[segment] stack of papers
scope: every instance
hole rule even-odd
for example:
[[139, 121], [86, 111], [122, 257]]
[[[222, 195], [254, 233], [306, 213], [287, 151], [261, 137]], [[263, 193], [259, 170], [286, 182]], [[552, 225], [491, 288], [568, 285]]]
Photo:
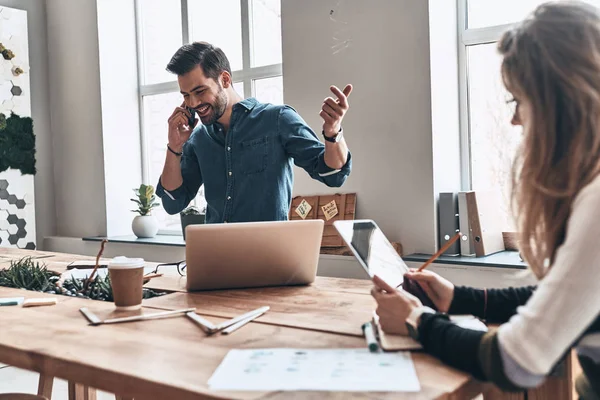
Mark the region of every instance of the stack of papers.
[[245, 391], [309, 391], [416, 392], [420, 391], [420, 386], [412, 360], [409, 353], [372, 353], [367, 349], [254, 349], [250, 350], [231, 350], [208, 382], [211, 389], [216, 390]]

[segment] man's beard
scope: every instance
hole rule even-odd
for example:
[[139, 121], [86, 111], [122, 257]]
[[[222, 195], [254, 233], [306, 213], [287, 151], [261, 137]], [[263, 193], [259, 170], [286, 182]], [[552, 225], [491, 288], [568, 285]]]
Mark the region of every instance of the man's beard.
[[223, 116], [226, 110], [227, 104], [227, 96], [225, 92], [221, 86], [220, 86], [214, 103], [210, 104], [210, 110], [208, 114], [203, 117], [199, 116], [203, 125], [210, 125], [214, 123]]

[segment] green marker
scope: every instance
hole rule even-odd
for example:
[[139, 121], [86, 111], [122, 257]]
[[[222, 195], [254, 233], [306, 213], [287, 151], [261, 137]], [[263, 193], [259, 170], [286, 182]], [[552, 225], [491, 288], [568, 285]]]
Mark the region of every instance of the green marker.
[[18, 305], [22, 303], [24, 299], [23, 297], [19, 297], [15, 298], [0, 298], [0, 306], [14, 306]]
[[371, 322], [367, 322], [362, 325], [362, 328], [367, 344], [368, 347], [371, 352], [377, 352], [379, 349], [379, 345], [375, 336], [373, 326]]

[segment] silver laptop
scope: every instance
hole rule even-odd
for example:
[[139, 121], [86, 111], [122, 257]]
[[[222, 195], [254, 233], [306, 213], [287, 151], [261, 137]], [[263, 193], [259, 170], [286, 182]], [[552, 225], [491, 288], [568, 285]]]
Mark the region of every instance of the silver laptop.
[[190, 225], [186, 227], [187, 291], [204, 290], [311, 284], [316, 276], [324, 225], [324, 220], [303, 220], [301, 221], [288, 221]]

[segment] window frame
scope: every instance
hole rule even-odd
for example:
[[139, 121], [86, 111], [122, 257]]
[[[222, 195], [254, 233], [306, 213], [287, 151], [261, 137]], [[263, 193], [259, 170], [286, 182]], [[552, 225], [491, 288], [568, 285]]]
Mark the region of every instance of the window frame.
[[504, 32], [514, 26], [514, 23], [491, 26], [480, 28], [468, 28], [468, 0], [456, 0], [458, 13], [457, 18], [458, 51], [459, 89], [459, 102], [460, 152], [461, 190], [466, 191], [472, 190], [472, 174], [471, 161], [472, 161], [469, 105], [469, 78], [467, 48], [470, 46], [483, 45], [498, 42]]
[[[166, 82], [150, 84], [144, 84], [144, 62], [141, 3], [144, 0], [135, 0], [135, 21], [137, 56], [138, 83], [139, 118], [140, 134], [142, 183], [155, 185], [157, 183], [149, 181], [150, 177], [149, 151], [144, 122], [144, 97], [175, 92], [179, 92], [179, 87], [176, 79]], [[242, 51], [242, 69], [234, 71], [232, 73], [234, 83], [243, 83], [244, 89], [243, 98], [252, 97], [255, 93], [254, 80], [283, 76], [282, 63], [256, 67], [252, 67], [253, 33], [252, 25], [253, 21], [252, 5], [254, 0], [239, 0], [241, 13]], [[195, 0], [179, 0], [181, 9], [182, 27], [182, 45], [190, 42], [190, 31], [191, 27], [188, 3]], [[171, 229], [160, 229], [158, 235], [182, 235], [181, 229], [177, 230]], [[195, 204], [196, 200], [191, 203]]]

